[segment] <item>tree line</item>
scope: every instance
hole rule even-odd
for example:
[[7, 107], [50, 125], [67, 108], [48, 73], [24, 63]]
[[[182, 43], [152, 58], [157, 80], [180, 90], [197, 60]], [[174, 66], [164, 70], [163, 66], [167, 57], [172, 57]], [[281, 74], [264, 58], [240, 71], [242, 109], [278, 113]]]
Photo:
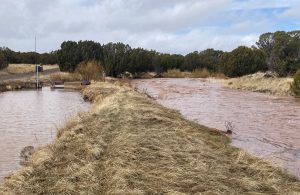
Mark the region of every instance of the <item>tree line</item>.
[[109, 43], [103, 45], [97, 42], [91, 41], [66, 41], [62, 43], [59, 50], [49, 53], [39, 54], [32, 52], [23, 53], [19, 52], [14, 52], [6, 48], [0, 50], [0, 64], [15, 63], [31, 63], [36, 62], [50, 64], [58, 63], [62, 71], [74, 71], [79, 63], [91, 60], [97, 60], [101, 63], [107, 75], [115, 77], [127, 71], [134, 74], [142, 72], [153, 71], [160, 73], [172, 69], [179, 69], [183, 71], [192, 71], [196, 69], [206, 69], [212, 72], [220, 72], [230, 77], [235, 77], [254, 73], [258, 71], [266, 71], [268, 70], [276, 72], [281, 76], [293, 75], [300, 67], [300, 31], [292, 31], [290, 32], [278, 31], [273, 33], [265, 33], [260, 36], [258, 41], [255, 46], [249, 47], [241, 46], [229, 52], [225, 52], [213, 49], [207, 49], [201, 52], [195, 51], [185, 55], [160, 53], [153, 50], [149, 50], [141, 48], [131, 48], [128, 44], [120, 43]]
[[57, 51], [55, 51], [48, 53], [44, 53], [40, 54], [35, 52], [17, 52], [13, 51], [6, 47], [0, 47], [0, 69], [6, 68], [10, 63], [17, 64], [23, 63], [26, 64], [33, 64], [37, 63], [48, 64], [58, 64]]

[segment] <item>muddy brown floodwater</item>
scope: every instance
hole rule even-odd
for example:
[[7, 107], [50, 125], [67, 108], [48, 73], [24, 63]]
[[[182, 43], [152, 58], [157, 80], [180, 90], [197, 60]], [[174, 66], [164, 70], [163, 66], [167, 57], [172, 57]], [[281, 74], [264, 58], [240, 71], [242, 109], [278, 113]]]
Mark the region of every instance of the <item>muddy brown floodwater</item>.
[[253, 154], [272, 162], [272, 163], [280, 166], [295, 176], [300, 177], [300, 100], [292, 97], [278, 97], [260, 93], [229, 89], [217, 84], [210, 83], [204, 79], [160, 79], [134, 80], [133, 83], [139, 91], [147, 93], [163, 105], [167, 107], [179, 110], [186, 118], [197, 121], [198, 123], [225, 131], [225, 122], [230, 121], [235, 127], [232, 136], [232, 145], [244, 149]]
[[43, 90], [37, 91], [32, 90], [0, 93], [0, 181], [12, 171], [20, 168], [20, 153], [23, 148], [27, 146], [32, 146], [36, 147], [45, 145], [55, 139], [56, 135], [56, 129], [62, 125], [70, 117], [74, 115], [79, 111], [86, 111], [89, 107], [89, 103], [84, 101], [81, 94], [77, 91], [51, 90], [48, 88], [43, 88]]

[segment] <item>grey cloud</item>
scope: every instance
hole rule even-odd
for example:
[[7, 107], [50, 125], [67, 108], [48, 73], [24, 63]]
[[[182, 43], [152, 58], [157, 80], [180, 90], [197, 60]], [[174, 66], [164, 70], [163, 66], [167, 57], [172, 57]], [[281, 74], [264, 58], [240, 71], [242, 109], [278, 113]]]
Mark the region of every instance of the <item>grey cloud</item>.
[[[297, 8], [292, 7], [297, 5], [297, 0], [279, 0], [275, 2], [256, 0], [239, 1], [235, 0], [124, 0], [53, 0], [49, 1], [39, 0], [23, 0], [17, 1], [1, 0], [0, 15], [0, 25], [4, 28], [0, 29], [0, 43], [13, 49], [25, 51], [32, 50], [34, 35], [38, 37], [39, 51], [51, 51], [59, 48], [61, 42], [65, 40], [81, 40], [86, 39], [98, 41], [102, 43], [121, 41], [136, 47], [140, 46], [150, 49], [155, 49], [162, 52], [181, 53], [208, 48], [230, 50], [241, 44], [248, 45], [254, 44], [260, 33], [272, 30], [277, 23], [276, 18], [281, 17], [293, 19], [298, 19]], [[266, 14], [254, 10], [268, 8], [277, 8], [279, 7], [291, 7], [286, 12], [276, 15], [272, 18], [268, 18]]]

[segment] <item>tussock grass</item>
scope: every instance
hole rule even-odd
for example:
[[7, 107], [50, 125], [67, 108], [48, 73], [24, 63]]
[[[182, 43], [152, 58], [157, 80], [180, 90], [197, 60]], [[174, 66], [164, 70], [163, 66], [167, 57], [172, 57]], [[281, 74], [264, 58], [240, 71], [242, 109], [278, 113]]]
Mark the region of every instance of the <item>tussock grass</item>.
[[165, 108], [143, 94], [138, 93], [128, 87], [107, 83], [95, 83], [85, 89], [83, 93], [94, 103], [91, 112], [81, 114], [71, 120], [62, 128], [58, 132], [57, 140], [53, 143], [36, 151], [27, 167], [7, 178], [0, 188], [0, 194], [103, 194], [255, 194], [298, 194], [300, 190], [300, 182], [294, 178], [284, 173], [280, 170], [244, 152], [229, 145], [229, 139], [218, 132], [184, 119], [177, 111]]
[[237, 89], [247, 90], [257, 92], [262, 92], [271, 94], [276, 95], [291, 95], [291, 85], [294, 79], [290, 78], [270, 77], [265, 77], [265, 73], [258, 72], [258, 73], [237, 78], [227, 79], [211, 79], [212, 82], [215, 82], [220, 83], [230, 88]]
[[[33, 64], [9, 64], [9, 66], [5, 69], [3, 71], [8, 73], [11, 74], [15, 74], [26, 73], [35, 72], [35, 65]], [[46, 70], [59, 68], [58, 65], [43, 65], [43, 69]]]

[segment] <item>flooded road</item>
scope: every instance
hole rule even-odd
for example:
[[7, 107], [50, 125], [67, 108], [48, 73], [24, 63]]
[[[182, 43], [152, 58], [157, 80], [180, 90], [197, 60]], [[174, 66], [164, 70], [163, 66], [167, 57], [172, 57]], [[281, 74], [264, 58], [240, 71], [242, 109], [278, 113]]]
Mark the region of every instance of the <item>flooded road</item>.
[[167, 107], [179, 110], [186, 118], [197, 121], [198, 123], [225, 131], [225, 122], [230, 121], [235, 127], [232, 136], [232, 145], [242, 148], [255, 155], [263, 158], [285, 169], [290, 173], [300, 178], [300, 100], [292, 97], [278, 97], [265, 94], [230, 89], [223, 87], [218, 84], [213, 84], [203, 79], [187, 79], [160, 79], [134, 80], [133, 83], [139, 91], [144, 92], [155, 98], [158, 102]]
[[21, 91], [0, 93], [0, 172], [0, 181], [12, 171], [20, 168], [20, 153], [23, 148], [27, 146], [32, 146], [37, 147], [48, 143], [55, 139], [56, 135], [56, 129], [64, 124], [67, 119], [74, 115], [79, 111], [86, 111], [89, 107], [89, 103], [85, 102], [79, 92], [75, 91], [71, 91], [57, 90], [51, 91], [50, 88], [43, 88], [43, 90], [37, 91]]

